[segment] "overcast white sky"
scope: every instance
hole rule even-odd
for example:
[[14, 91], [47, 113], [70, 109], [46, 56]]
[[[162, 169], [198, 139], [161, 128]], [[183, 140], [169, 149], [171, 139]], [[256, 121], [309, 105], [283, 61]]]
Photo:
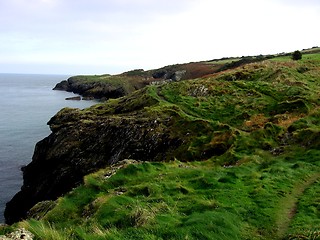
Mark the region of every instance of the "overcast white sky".
[[154, 0], [0, 0], [0, 72], [27, 73], [88, 74], [117, 73], [138, 68], [150, 69], [172, 64], [226, 57], [275, 53], [291, 51], [320, 45], [320, 0]]

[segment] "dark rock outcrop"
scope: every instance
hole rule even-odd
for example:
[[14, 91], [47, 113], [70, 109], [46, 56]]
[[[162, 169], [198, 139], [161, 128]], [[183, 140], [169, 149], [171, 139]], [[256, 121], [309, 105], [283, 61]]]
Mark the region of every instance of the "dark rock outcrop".
[[53, 89], [54, 90], [59, 90], [71, 92], [81, 95], [86, 98], [92, 98], [101, 99], [118, 98], [124, 96], [128, 94], [124, 88], [120, 86], [115, 86], [111, 84], [97, 81], [98, 82], [87, 82], [79, 80], [75, 77], [72, 77], [67, 80], [64, 80], [57, 84], [56, 85]]
[[124, 117], [109, 115], [99, 117], [95, 114], [75, 109], [63, 109], [49, 121], [52, 132], [48, 137], [37, 143], [32, 162], [23, 169], [23, 175], [24, 183], [21, 189], [6, 206], [5, 215], [6, 221], [9, 225], [26, 217], [28, 212], [36, 203], [46, 200], [53, 200], [66, 193], [83, 181], [83, 176], [96, 170], [124, 159], [130, 158], [145, 161], [166, 160], [168, 157], [167, 153], [176, 149], [181, 145], [181, 140], [176, 137], [172, 137], [169, 130], [163, 127], [163, 123], [156, 119], [136, 117], [128, 115]]
[[72, 91], [71, 88], [71, 87], [68, 81], [66, 80], [61, 81], [60, 83], [56, 84], [56, 86], [52, 89], [55, 90], [68, 91]]
[[152, 77], [155, 79], [162, 79], [166, 80], [170, 79], [174, 81], [179, 81], [187, 78], [184, 78], [187, 72], [187, 70], [179, 70], [177, 71], [169, 69], [161, 69], [157, 71], [155, 71], [152, 75]]
[[67, 100], [71, 100], [80, 101], [81, 99], [81, 97], [80, 96], [76, 96], [74, 97], [68, 97], [64, 99]]

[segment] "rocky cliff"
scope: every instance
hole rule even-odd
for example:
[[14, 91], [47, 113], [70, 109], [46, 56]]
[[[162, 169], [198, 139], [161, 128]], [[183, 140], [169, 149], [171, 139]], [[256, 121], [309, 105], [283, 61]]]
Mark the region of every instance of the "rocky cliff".
[[145, 109], [152, 105], [157, 105], [158, 101], [147, 93], [148, 89], [144, 89], [124, 99], [117, 100], [113, 103], [98, 105], [86, 110], [70, 109], [63, 109], [48, 122], [52, 131], [50, 135], [38, 143], [37, 143], [31, 164], [23, 168], [23, 175], [24, 183], [22, 188], [7, 205], [5, 215], [7, 223], [13, 223], [25, 217], [29, 209], [35, 204], [40, 201], [57, 198], [82, 182], [83, 176], [105, 166], [127, 158], [138, 159], [144, 161], [163, 161], [172, 159], [172, 156], [178, 156], [182, 154], [181, 147], [183, 143], [183, 136], [174, 131], [177, 118], [163, 113], [160, 119], [156, 112], [148, 113]]
[[20, 192], [7, 204], [5, 215], [7, 223], [12, 223], [24, 218], [29, 210], [39, 201], [53, 200], [66, 193], [83, 181], [83, 176], [111, 164], [127, 158], [145, 161], [168, 161], [176, 158], [182, 161], [213, 159], [218, 164], [225, 166], [232, 166], [248, 160], [249, 156], [260, 150], [275, 155], [280, 154], [291, 142], [310, 149], [319, 149], [319, 70], [318, 54], [304, 61], [294, 62], [269, 61], [249, 64], [235, 69], [210, 75], [197, 80], [174, 82], [157, 86], [149, 86], [133, 92], [127, 96], [96, 105], [84, 110], [66, 108], [57, 113], [48, 123], [52, 131], [50, 135], [38, 143], [31, 163], [23, 168], [24, 183]]
[[150, 84], [160, 84], [163, 82], [178, 81], [198, 78], [210, 74], [245, 64], [246, 63], [254, 61], [260, 61], [267, 57], [261, 57], [263, 58], [236, 59], [232, 58], [223, 60], [222, 62], [218, 60], [181, 64], [171, 65], [156, 69], [145, 71], [142, 69], [138, 69], [115, 75], [91, 75], [75, 76], [71, 77], [67, 80], [63, 80], [54, 87], [53, 90], [60, 90], [67, 91], [82, 95], [85, 98], [108, 99], [121, 97], [129, 94]]
[[60, 90], [67, 91], [82, 95], [85, 98], [107, 99], [114, 98], [118, 98], [126, 95], [138, 89], [142, 88], [148, 84], [148, 81], [144, 79], [119, 78], [108, 75], [104, 75], [100, 76], [77, 76], [71, 77], [67, 80], [63, 80], [54, 87], [53, 90]]

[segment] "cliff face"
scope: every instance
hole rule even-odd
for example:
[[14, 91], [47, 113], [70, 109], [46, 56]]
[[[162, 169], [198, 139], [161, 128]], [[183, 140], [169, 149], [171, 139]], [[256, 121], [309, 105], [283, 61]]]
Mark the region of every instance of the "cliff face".
[[25, 217], [28, 210], [36, 203], [43, 200], [51, 199], [55, 199], [70, 190], [82, 181], [83, 176], [100, 168], [123, 159], [130, 158], [152, 161], [157, 160], [161, 161], [169, 157], [165, 154], [171, 150], [173, 151], [180, 146], [181, 142], [179, 138], [171, 137], [169, 131], [163, 128], [160, 122], [152, 118], [143, 118], [108, 116], [92, 119], [86, 118], [81, 111], [72, 109], [64, 109], [48, 122], [52, 130], [52, 134], [39, 142], [36, 146], [32, 162], [23, 169], [24, 184], [21, 190], [7, 205], [5, 215], [7, 223], [12, 223]]
[[[36, 145], [32, 161], [29, 165], [23, 168], [23, 175], [24, 183], [21, 189], [6, 206], [5, 214], [6, 222], [10, 224], [25, 218], [28, 212], [36, 203], [46, 200], [53, 200], [66, 193], [83, 181], [83, 176], [124, 159], [136, 159], [142, 161], [165, 161], [177, 158], [189, 160], [195, 157], [199, 159], [206, 159], [208, 153], [217, 155], [224, 153], [231, 144], [218, 143], [210, 145], [210, 149], [202, 149], [190, 147], [192, 140], [212, 131], [212, 125], [205, 120], [191, 118], [178, 107], [170, 103], [166, 106], [161, 105], [166, 102], [161, 92], [162, 86], [152, 86], [138, 91], [126, 97], [99, 104], [84, 110], [65, 108], [55, 115], [48, 123], [52, 131], [50, 135]], [[232, 129], [225, 125], [223, 129], [227, 132], [225, 137], [232, 143]]]
[[[110, 98], [116, 98], [121, 97], [128, 94], [129, 90], [125, 89], [124, 86], [118, 85], [120, 86], [109, 84], [111, 83], [103, 82], [87, 82], [82, 78], [76, 77], [72, 77], [67, 80], [64, 80], [57, 84], [53, 89], [54, 90], [61, 90], [71, 92], [82, 95], [84, 97], [90, 97], [98, 99], [105, 98], [109, 99]], [[141, 83], [141, 87], [145, 86], [146, 84]]]

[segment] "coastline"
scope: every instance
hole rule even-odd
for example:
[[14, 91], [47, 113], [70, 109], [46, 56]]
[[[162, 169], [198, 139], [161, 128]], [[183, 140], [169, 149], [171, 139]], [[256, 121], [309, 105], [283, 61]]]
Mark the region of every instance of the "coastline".
[[3, 212], [6, 204], [20, 189], [22, 185], [22, 176], [21, 167], [26, 165], [31, 162], [34, 149], [36, 142], [50, 134], [50, 131], [46, 123], [57, 111], [66, 106], [83, 108], [91, 105], [90, 101], [76, 102], [70, 102], [63, 100], [67, 97], [75, 94], [64, 92], [51, 91], [56, 82], [66, 77], [61, 75], [35, 74], [0, 74], [0, 96], [1, 104], [0, 109], [1, 113], [0, 124], [0, 134], [1, 138], [0, 161], [2, 167], [0, 169], [0, 180], [1, 184], [0, 189], [1, 196], [0, 207], [0, 222], [4, 222]]

